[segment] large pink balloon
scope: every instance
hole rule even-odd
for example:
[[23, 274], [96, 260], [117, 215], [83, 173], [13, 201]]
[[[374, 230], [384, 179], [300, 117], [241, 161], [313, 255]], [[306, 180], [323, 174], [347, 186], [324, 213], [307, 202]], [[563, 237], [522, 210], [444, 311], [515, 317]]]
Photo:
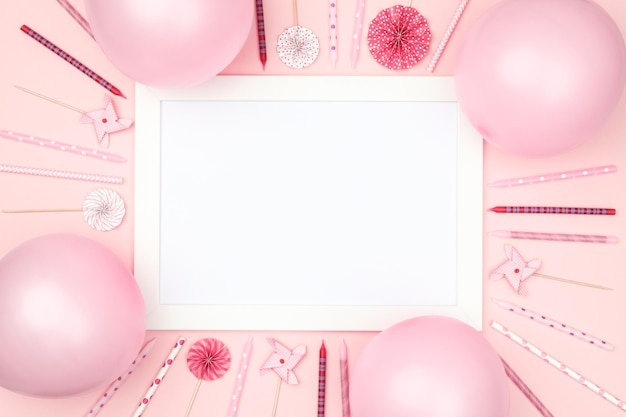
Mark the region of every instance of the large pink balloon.
[[353, 417], [507, 417], [509, 412], [509, 386], [503, 366], [496, 352], [481, 334], [471, 327], [455, 319], [437, 316], [425, 316], [406, 320], [390, 327], [374, 337], [359, 357], [351, 374], [350, 398]]
[[97, 242], [76, 235], [54, 234], [33, 239], [15, 248], [0, 260], [0, 339], [2, 343], [0, 350], [0, 386], [22, 394], [39, 397], [60, 397], [76, 395], [110, 382], [123, 373], [137, 355], [145, 335], [145, 316], [143, 299], [133, 276], [113, 253]]
[[606, 122], [620, 100], [626, 79], [626, 49], [621, 32], [606, 11], [592, 1], [586, 0], [502, 0], [490, 9], [475, 22], [465, 37], [458, 56], [454, 73], [458, 98], [462, 110], [476, 129], [494, 146], [508, 152], [525, 156], [551, 156], [566, 152], [591, 139]]
[[96, 40], [110, 61], [122, 72], [139, 83], [162, 88], [187, 87], [201, 83], [215, 76], [235, 59], [250, 34], [254, 13], [254, 3], [247, 0], [85, 0], [87, 16]]

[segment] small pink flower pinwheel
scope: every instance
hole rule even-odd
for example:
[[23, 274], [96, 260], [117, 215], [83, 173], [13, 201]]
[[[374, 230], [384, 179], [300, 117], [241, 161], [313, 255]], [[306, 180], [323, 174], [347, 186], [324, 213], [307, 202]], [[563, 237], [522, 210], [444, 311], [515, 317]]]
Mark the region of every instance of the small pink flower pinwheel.
[[124, 130], [128, 128], [132, 125], [133, 121], [129, 119], [119, 119], [115, 110], [110, 96], [105, 96], [105, 108], [84, 113], [80, 119], [81, 123], [93, 123], [95, 128], [98, 141], [98, 143], [104, 147], [108, 148], [110, 141], [109, 134]]
[[528, 291], [524, 283], [524, 281], [534, 274], [541, 265], [541, 261], [536, 259], [526, 262], [516, 249], [510, 245], [504, 245], [504, 248], [508, 261], [501, 265], [490, 274], [490, 280], [497, 280], [506, 278], [509, 283], [515, 291], [521, 295], [528, 295]]
[[293, 370], [293, 369], [301, 360], [306, 353], [306, 345], [300, 345], [291, 350], [286, 347], [273, 338], [268, 338], [267, 340], [274, 350], [273, 353], [260, 368], [261, 375], [274, 371], [285, 383], [293, 385], [298, 384], [298, 380]]

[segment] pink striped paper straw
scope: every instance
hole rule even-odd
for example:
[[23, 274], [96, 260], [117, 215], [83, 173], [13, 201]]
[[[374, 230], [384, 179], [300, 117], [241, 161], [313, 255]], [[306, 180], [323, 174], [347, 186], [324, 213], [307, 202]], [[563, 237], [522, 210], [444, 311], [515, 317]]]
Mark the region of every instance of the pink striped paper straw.
[[241, 397], [246, 378], [247, 372], [249, 365], [252, 348], [252, 337], [249, 338], [244, 348], [236, 378], [235, 383], [231, 397], [231, 402], [229, 407], [227, 417], [236, 417], [239, 407]]
[[507, 188], [516, 186], [536, 184], [562, 180], [583, 178], [591, 176], [614, 173], [618, 170], [615, 165], [607, 165], [596, 167], [579, 169], [561, 172], [556, 172], [532, 176], [504, 179], [489, 183], [487, 186], [499, 188]]
[[112, 184], [123, 184], [123, 178], [119, 177], [85, 173], [37, 168], [17, 166], [0, 164], [0, 173], [6, 173], [30, 175], [54, 178], [98, 182]]
[[148, 354], [152, 349], [156, 342], [156, 338], [153, 338], [145, 344], [143, 348], [140, 351], [136, 358], [124, 372], [124, 373], [111, 383], [97, 401], [96, 401], [85, 415], [85, 417], [92, 417], [98, 414], [98, 413], [118, 390], [121, 386], [133, 372], [140, 363]]
[[434, 54], [431, 59], [427, 68], [428, 72], [433, 72], [438, 62], [446, 47], [448, 42], [454, 31], [466, 7], [470, 0], [461, 0], [456, 9], [455, 13], [452, 18], [445, 33], [437, 47]]
[[543, 417], [553, 417], [553, 415], [530, 389], [524, 382], [505, 361], [501, 358], [506, 374], [509, 378], [529, 401], [533, 404]]
[[495, 304], [504, 309], [527, 318], [533, 321], [547, 326], [551, 328], [569, 335], [594, 346], [608, 350], [614, 350], [613, 346], [605, 341], [589, 334], [543, 315], [506, 301], [495, 299], [491, 299]]
[[94, 158], [105, 161], [114, 162], [126, 162], [126, 159], [121, 156], [114, 154], [74, 145], [34, 136], [14, 132], [5, 130], [0, 130], [0, 138], [11, 140], [16, 142], [30, 144], [46, 148], [73, 154]]
[[92, 32], [89, 24], [85, 18], [66, 0], [57, 0], [60, 5], [64, 8], [77, 23], [95, 40], [95, 38]]
[[177, 356], [181, 351], [183, 346], [186, 341], [186, 337], [179, 337], [162, 366], [155, 377], [141, 401], [133, 416], [134, 417], [141, 417], [163, 380]]
[[626, 411], [626, 405], [623, 401], [616, 397], [568, 366], [513, 332], [496, 321], [492, 321], [491, 327], [517, 344], [541, 359], [546, 363], [552, 366], [586, 387], [596, 394], [613, 404], [623, 411]]
[[360, 51], [361, 42], [363, 29], [366, 0], [357, 0], [357, 6], [352, 37], [351, 65], [353, 69], [355, 68], [357, 63]]

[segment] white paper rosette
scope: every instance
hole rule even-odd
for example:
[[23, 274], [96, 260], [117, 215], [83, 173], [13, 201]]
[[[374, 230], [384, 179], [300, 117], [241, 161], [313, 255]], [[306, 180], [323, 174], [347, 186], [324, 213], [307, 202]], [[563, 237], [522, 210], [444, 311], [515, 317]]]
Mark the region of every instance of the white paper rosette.
[[83, 214], [86, 222], [94, 229], [101, 231], [109, 231], [114, 229], [120, 225], [125, 215], [125, 207], [124, 202], [120, 195], [114, 191], [102, 188], [104, 189], [98, 189], [90, 193], [85, 199], [83, 205]]

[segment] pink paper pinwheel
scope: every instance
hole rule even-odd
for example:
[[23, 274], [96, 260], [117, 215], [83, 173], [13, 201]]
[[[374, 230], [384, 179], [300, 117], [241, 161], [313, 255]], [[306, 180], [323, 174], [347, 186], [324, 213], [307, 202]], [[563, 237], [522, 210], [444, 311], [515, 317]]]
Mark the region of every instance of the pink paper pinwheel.
[[306, 345], [300, 345], [291, 350], [273, 338], [267, 339], [274, 351], [261, 367], [260, 370], [262, 376], [273, 371], [279, 376], [273, 408], [272, 417], [276, 415], [281, 384], [284, 380], [287, 384], [294, 385], [299, 383], [293, 369], [301, 360], [306, 353]]
[[231, 359], [230, 351], [224, 343], [214, 338], [205, 338], [199, 340], [192, 345], [187, 355], [187, 364], [189, 370], [198, 380], [186, 412], [185, 417], [188, 417], [199, 390], [202, 380], [212, 381], [221, 378], [230, 369]]
[[274, 371], [285, 383], [292, 385], [298, 384], [298, 380], [293, 370], [293, 369], [301, 360], [306, 353], [306, 346], [301, 345], [292, 350], [289, 349], [274, 339], [268, 337], [268, 341], [275, 351], [266, 361], [262, 366], [260, 371], [262, 375]]
[[506, 278], [514, 290], [521, 295], [527, 295], [528, 293], [526, 286], [524, 285], [524, 281], [534, 274], [541, 264], [540, 260], [536, 259], [526, 262], [516, 249], [510, 245], [505, 245], [504, 248], [508, 261], [500, 266], [490, 274], [490, 280], [497, 280]]
[[606, 290], [613, 290], [600, 285], [572, 280], [539, 273], [536, 272], [541, 265], [541, 261], [536, 259], [526, 262], [517, 250], [511, 245], [506, 244], [504, 248], [508, 260], [492, 272], [489, 276], [491, 280], [497, 280], [505, 278], [516, 292], [521, 295], [528, 295], [528, 291], [524, 283], [530, 276], [534, 276], [538, 277], [577, 285]]
[[105, 96], [105, 108], [84, 113], [80, 119], [81, 123], [93, 123], [95, 128], [98, 141], [98, 143], [104, 147], [108, 147], [110, 142], [109, 134], [124, 130], [128, 128], [132, 125], [133, 121], [129, 119], [119, 119], [115, 110], [110, 96]]

